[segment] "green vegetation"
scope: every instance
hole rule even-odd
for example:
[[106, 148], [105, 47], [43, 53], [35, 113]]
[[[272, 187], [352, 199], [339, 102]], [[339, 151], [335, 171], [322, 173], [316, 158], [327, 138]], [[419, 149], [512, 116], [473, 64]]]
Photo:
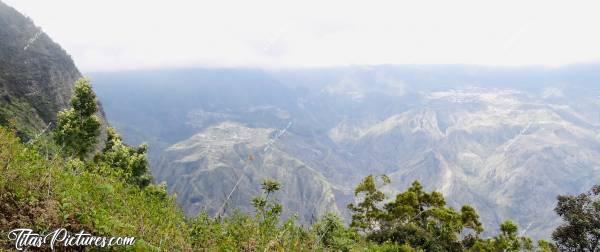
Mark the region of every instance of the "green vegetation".
[[19, 142], [14, 128], [0, 127], [0, 193], [0, 229], [3, 233], [0, 242], [1, 247], [9, 247], [6, 232], [15, 228], [32, 228], [41, 233], [61, 227], [65, 227], [73, 231], [85, 230], [98, 235], [132, 235], [137, 237], [136, 247], [145, 250], [155, 248], [171, 250], [185, 250], [190, 248], [186, 231], [188, 223], [183, 214], [163, 188], [154, 185], [148, 186], [150, 179], [147, 174], [147, 164], [144, 148], [132, 148], [121, 143], [116, 132], [110, 131], [104, 150], [97, 153], [93, 159], [85, 159], [97, 149], [98, 135], [100, 125], [94, 115], [97, 109], [93, 92], [89, 88], [89, 82], [79, 80], [72, 101], [73, 108], [64, 111], [55, 130], [49, 135], [42, 135], [26, 143]]
[[378, 189], [390, 183], [390, 179], [386, 176], [381, 176], [379, 183], [375, 176], [368, 176], [355, 188], [355, 195], [362, 200], [356, 204], [349, 204], [349, 208], [353, 213], [351, 226], [361, 231], [369, 241], [378, 244], [392, 244], [390, 246], [398, 246], [394, 250], [450, 251], [550, 251], [555, 250], [554, 246], [547, 242], [541, 240], [536, 249], [530, 238], [518, 236], [518, 228], [512, 221], [505, 221], [500, 228], [501, 233], [496, 237], [484, 239], [479, 236], [484, 230], [478, 214], [474, 208], [468, 205], [462, 206], [459, 212], [447, 206], [442, 194], [436, 191], [429, 193], [424, 191], [422, 186], [417, 180], [404, 192], [397, 194], [395, 199], [385, 203], [386, 195]]
[[[50, 122], [56, 121], [56, 113], [66, 105], [71, 93], [71, 87], [80, 74], [70, 57], [60, 46], [52, 41], [30, 18], [26, 17], [13, 8], [0, 1], [0, 53], [0, 125], [8, 125], [12, 120], [16, 127], [18, 136], [25, 141], [35, 137], [39, 132], [47, 127]], [[36, 36], [33, 44], [28, 40]], [[24, 50], [27, 45], [28, 49]]]
[[557, 228], [552, 235], [561, 251], [596, 251], [600, 250], [600, 185], [594, 185], [589, 192], [574, 196], [564, 195], [558, 197], [558, 203], [554, 211], [566, 222]]
[[38, 129], [42, 129], [45, 127], [44, 122], [37, 114], [32, 106], [24, 100], [12, 97], [8, 100], [11, 102], [6, 102], [0, 105], [0, 125], [14, 125], [17, 130], [17, 134], [24, 140], [28, 140], [29, 136], [34, 136]]
[[[482, 239], [483, 228], [476, 210], [468, 204], [456, 210], [448, 205], [440, 192], [427, 192], [417, 180], [405, 191], [390, 199], [380, 189], [391, 182], [387, 176], [367, 176], [355, 189], [356, 203], [348, 206], [354, 215], [348, 228], [339, 216], [326, 214], [310, 227], [304, 227], [296, 223], [294, 217], [283, 220], [281, 214], [283, 207], [274, 193], [285, 186], [274, 180], [264, 180], [262, 184], [263, 193], [252, 200], [255, 211], [254, 215], [237, 211], [227, 216], [211, 217], [205, 212], [189, 220], [177, 206], [174, 197], [168, 195], [164, 186], [152, 184], [146, 157], [147, 147], [143, 145], [136, 147], [125, 145], [115, 129], [109, 128], [102, 149], [98, 148], [100, 124], [94, 115], [97, 110], [95, 96], [87, 80], [79, 80], [76, 85], [71, 109], [60, 112], [56, 129], [48, 134], [41, 134], [24, 144], [17, 136], [15, 125], [0, 128], [0, 248], [12, 248], [6, 234], [10, 229], [28, 227], [42, 233], [61, 227], [74, 231], [85, 230], [97, 235], [108, 236], [136, 236], [135, 248], [115, 248], [145, 251], [557, 251], [555, 244], [541, 240], [535, 245], [530, 238], [519, 235], [517, 226], [509, 220], [501, 224], [499, 235]], [[552, 236], [560, 249], [570, 251], [596, 251], [599, 238], [600, 187], [596, 186], [590, 192], [577, 196], [560, 196], [556, 212], [567, 221]]]
[[104, 172], [115, 173], [116, 176], [124, 179], [125, 181], [143, 188], [149, 185], [152, 180], [149, 170], [148, 162], [146, 156], [147, 150], [147, 146], [144, 144], [136, 148], [127, 145], [123, 143], [121, 138], [114, 128], [107, 128], [107, 137], [104, 148], [101, 155], [96, 155], [94, 158], [97, 164], [102, 164], [97, 167], [102, 167]]
[[98, 111], [96, 97], [88, 80], [86, 79], [80, 79], [75, 84], [74, 95], [71, 101], [72, 108], [60, 111], [57, 116], [57, 126], [54, 133], [54, 137], [57, 144], [62, 147], [67, 155], [73, 155], [82, 159], [94, 149], [97, 143], [100, 132], [100, 119], [94, 114]]
[[114, 129], [109, 128], [101, 151], [98, 145], [100, 125], [94, 114], [97, 110], [95, 96], [87, 80], [81, 80], [76, 83], [74, 95], [71, 101], [72, 108], [59, 112], [57, 127], [48, 134], [42, 134], [24, 144], [16, 135], [16, 126], [0, 128], [0, 205], [0, 248], [11, 248], [6, 232], [15, 228], [28, 227], [42, 233], [64, 226], [72, 231], [85, 230], [97, 235], [109, 236], [120, 235], [137, 237], [134, 250], [178, 251], [217, 250], [233, 251], [280, 250], [301, 250], [310, 251], [321, 248], [316, 231], [303, 228], [295, 223], [293, 218], [281, 222], [280, 215], [283, 206], [271, 195], [282, 187], [277, 181], [265, 180], [263, 184], [264, 194], [256, 197], [253, 202], [256, 208], [256, 216], [238, 213], [222, 218], [209, 218], [207, 214], [202, 214], [193, 219], [186, 218], [173, 197], [167, 194], [164, 186], [151, 184], [152, 179], [149, 172], [145, 145], [134, 147], [126, 145]]

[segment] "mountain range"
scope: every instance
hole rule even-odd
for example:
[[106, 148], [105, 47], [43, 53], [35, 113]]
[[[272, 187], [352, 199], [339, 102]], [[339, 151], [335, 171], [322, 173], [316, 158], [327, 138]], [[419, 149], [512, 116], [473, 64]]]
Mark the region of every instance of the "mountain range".
[[390, 195], [403, 190], [414, 180], [420, 180], [426, 188], [442, 192], [453, 207], [471, 203], [478, 210], [489, 233], [505, 219], [513, 219], [533, 238], [547, 238], [560, 221], [553, 211], [556, 195], [581, 193], [600, 180], [600, 97], [598, 65], [576, 65], [560, 68], [492, 68], [469, 66], [360, 66], [332, 68], [267, 70], [253, 69], [190, 69], [104, 73], [92, 74], [96, 89], [109, 116], [108, 120], [119, 129], [130, 144], [149, 142], [153, 173], [157, 182], [165, 182], [187, 214], [193, 216], [204, 210], [213, 215], [230, 214], [235, 209], [251, 211], [250, 199], [260, 191], [259, 182], [266, 177], [282, 181], [283, 188], [279, 194], [287, 216], [296, 215], [301, 222], [309, 224], [327, 211], [350, 217], [346, 205], [354, 200], [353, 189], [362, 178], [370, 174], [388, 174], [393, 182], [382, 189]]

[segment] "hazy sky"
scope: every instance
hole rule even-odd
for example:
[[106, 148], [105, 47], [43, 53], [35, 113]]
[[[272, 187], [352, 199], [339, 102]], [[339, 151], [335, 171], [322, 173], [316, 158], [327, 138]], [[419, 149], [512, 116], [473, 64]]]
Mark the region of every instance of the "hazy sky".
[[420, 64], [557, 65], [600, 60], [600, 5], [591, 1], [486, 1], [480, 0], [422, 1], [366, 1], [354, 2], [346, 0], [324, 1], [233, 1], [95, 0], [2, 0], [30, 17], [71, 54], [83, 72], [110, 70], [189, 66], [247, 66], [270, 67], [323, 66], [358, 64]]

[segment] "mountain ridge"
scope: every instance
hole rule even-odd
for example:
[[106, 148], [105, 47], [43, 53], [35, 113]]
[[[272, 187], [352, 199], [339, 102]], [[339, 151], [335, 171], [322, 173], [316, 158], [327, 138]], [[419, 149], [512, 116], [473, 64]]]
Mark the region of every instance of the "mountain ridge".
[[[56, 120], [57, 112], [68, 107], [75, 81], [82, 76], [67, 52], [51, 39], [41, 28], [36, 26], [30, 18], [26, 17], [13, 8], [0, 1], [0, 124], [7, 124], [13, 119], [22, 137], [28, 138], [37, 134]], [[105, 115], [100, 105], [99, 117], [104, 121]]]
[[[506, 70], [479, 72], [461, 68], [427, 70], [428, 76], [422, 76], [424, 70], [398, 67], [373, 67], [368, 69], [350, 68], [317, 71], [293, 70], [279, 72], [226, 69], [215, 71], [203, 69], [183, 79], [176, 77], [194, 70], [159, 72], [151, 73], [159, 79], [173, 79], [167, 83], [137, 75], [136, 80], [121, 77], [134, 73], [100, 74], [96, 76], [99, 94], [117, 123], [131, 128], [149, 124], [158, 130], [125, 133], [125, 139], [154, 139], [162, 145], [151, 152], [150, 159], [162, 157], [166, 149], [198, 133], [227, 121], [252, 129], [270, 129], [281, 132], [292, 121], [292, 126], [275, 143], [280, 158], [299, 160], [325, 178], [332, 189], [336, 207], [344, 217], [350, 216], [345, 205], [353, 201], [353, 187], [365, 176], [371, 174], [389, 174], [393, 183], [384, 190], [390, 194], [403, 190], [415, 180], [420, 180], [427, 189], [442, 191], [453, 207], [470, 202], [482, 213], [482, 219], [486, 227], [495, 227], [504, 219], [513, 219], [535, 238], [546, 238], [559, 221], [552, 211], [555, 197], [560, 194], [580, 193], [598, 179], [598, 144], [600, 95], [591, 68], [581, 69], [568, 68], [552, 71], [512, 72]], [[174, 185], [180, 176], [168, 162], [152, 162], [159, 181], [164, 180], [171, 191], [190, 200], [194, 192]], [[217, 209], [236, 182], [233, 178], [224, 188], [204, 188], [214, 195], [198, 202]], [[129, 100], [115, 100], [116, 84], [134, 90], [152, 87], [154, 93], [138, 92], [143, 99]], [[304, 202], [298, 193], [288, 192], [292, 212], [307, 211], [298, 215], [309, 223], [314, 209], [299, 208], [295, 202]], [[129, 106], [140, 108], [157, 106], [149, 120], [132, 115], [122, 108]], [[166, 118], [180, 118], [167, 122], [185, 130], [181, 131], [148, 122], [169, 120]], [[226, 160], [238, 159], [243, 155], [229, 151], [220, 151]], [[247, 205], [250, 197], [242, 196], [231, 207]], [[186, 168], [192, 171], [205, 168], [206, 164], [197, 163]], [[169, 89], [180, 90], [177, 99], [164, 98], [172, 93]], [[322, 191], [309, 186], [293, 187], [316, 193]], [[557, 82], [570, 84], [547, 85], [548, 78], [555, 78]], [[315, 176], [309, 175], [300, 181], [309, 185]], [[529, 85], [509, 84], [499, 81], [504, 79], [516, 84], [521, 79]], [[229, 164], [224, 169], [234, 170], [240, 164]], [[255, 189], [242, 185], [236, 192]], [[176, 132], [179, 139], [164, 138]], [[340, 90], [340, 83], [354, 83]], [[222, 181], [225, 173], [212, 177]], [[257, 173], [252, 176], [263, 177], [268, 173]], [[272, 132], [269, 139], [277, 138]]]

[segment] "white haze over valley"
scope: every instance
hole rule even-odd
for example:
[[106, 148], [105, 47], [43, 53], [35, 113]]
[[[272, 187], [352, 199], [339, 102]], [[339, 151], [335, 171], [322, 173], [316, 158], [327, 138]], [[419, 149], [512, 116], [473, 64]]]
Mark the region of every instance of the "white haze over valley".
[[206, 66], [215, 67], [307, 67], [349, 65], [406, 64], [457, 64], [513, 66], [530, 65], [557, 66], [574, 63], [597, 61], [600, 57], [600, 34], [596, 31], [600, 18], [597, 1], [398, 1], [229, 1], [166, 1], [116, 0], [94, 1], [62, 0], [6, 0], [5, 2], [31, 18], [70, 53], [83, 72]]

